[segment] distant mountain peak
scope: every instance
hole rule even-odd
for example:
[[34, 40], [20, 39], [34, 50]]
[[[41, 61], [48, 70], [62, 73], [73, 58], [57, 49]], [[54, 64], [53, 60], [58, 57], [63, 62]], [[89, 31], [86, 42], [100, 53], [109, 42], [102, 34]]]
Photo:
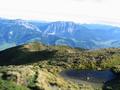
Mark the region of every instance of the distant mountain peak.
[[115, 26], [100, 24], [83, 24], [71, 22], [61, 21], [52, 22], [48, 22], [28, 21], [19, 19], [13, 20], [2, 19], [1, 21], [0, 19], [0, 49], [3, 48], [8, 48], [11, 43], [13, 44], [11, 45], [19, 45], [32, 41], [36, 40], [45, 44], [50, 45], [67, 45], [73, 47], [78, 47], [90, 49], [100, 48], [119, 47], [120, 47], [120, 28]]

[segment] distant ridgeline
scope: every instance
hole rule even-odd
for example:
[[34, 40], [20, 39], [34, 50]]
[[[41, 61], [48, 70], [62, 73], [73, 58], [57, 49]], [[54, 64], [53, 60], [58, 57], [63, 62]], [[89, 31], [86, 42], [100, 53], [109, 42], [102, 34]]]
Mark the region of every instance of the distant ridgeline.
[[90, 49], [103, 48], [116, 47], [120, 47], [120, 28], [118, 27], [108, 25], [98, 24], [81, 24], [70, 22], [65, 22], [61, 21], [55, 22], [46, 22], [30, 21], [20, 20], [18, 19], [14, 20], [0, 19], [0, 50], [7, 49], [7, 48], [19, 45], [36, 40], [43, 43], [47, 45], [67, 45], [73, 47], [77, 47]]

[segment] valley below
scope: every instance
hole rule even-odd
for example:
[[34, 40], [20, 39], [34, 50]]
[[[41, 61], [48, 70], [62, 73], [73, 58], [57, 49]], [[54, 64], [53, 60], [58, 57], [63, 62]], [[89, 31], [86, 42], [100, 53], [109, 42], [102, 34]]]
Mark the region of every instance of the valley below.
[[63, 21], [49, 22], [39, 21], [23, 20], [19, 19], [15, 19], [11, 20], [12, 19], [6, 19], [0, 18], [0, 50], [3, 50], [12, 47], [25, 44], [26, 43], [34, 41], [42, 42], [43, 44], [50, 45], [65, 45], [76, 48], [96, 49], [105, 48], [113, 48], [111, 47], [119, 48], [120, 46], [120, 27], [116, 26], [109, 25], [103, 24], [86, 24], [78, 23]]

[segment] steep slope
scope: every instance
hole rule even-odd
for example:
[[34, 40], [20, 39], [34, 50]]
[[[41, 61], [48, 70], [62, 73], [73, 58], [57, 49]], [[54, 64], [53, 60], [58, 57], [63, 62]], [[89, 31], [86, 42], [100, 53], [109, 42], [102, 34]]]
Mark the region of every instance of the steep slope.
[[67, 45], [73, 47], [77, 47], [90, 49], [103, 48], [116, 47], [120, 47], [120, 28], [115, 26], [99, 24], [82, 24], [71, 22], [58, 21], [56, 22], [46, 22], [32, 21], [18, 20], [14, 20], [0, 19], [0, 50], [19, 45], [29, 42], [33, 40], [36, 40], [48, 45]]
[[[92, 49], [90, 48], [103, 48], [116, 47], [120, 47], [120, 41], [119, 37], [120, 39], [119, 33], [120, 35], [120, 28], [118, 27], [113, 26], [109, 25], [99, 24], [82, 24], [70, 22], [65, 22], [59, 21], [57, 22], [53, 22], [45, 23], [47, 22], [41, 23], [38, 22], [36, 23], [33, 22], [31, 23], [37, 26], [41, 29], [43, 33], [42, 35], [44, 38], [48, 36], [53, 36], [51, 37], [49, 37], [48, 42], [46, 40], [46, 44], [47, 42], [50, 46], [51, 43], [49, 42], [52, 38], [54, 36], [56, 37], [57, 35], [58, 38], [60, 38], [53, 42], [55, 45], [58, 41], [60, 45], [61, 44], [65, 44], [73, 47], [79, 47]], [[60, 41], [62, 42], [59, 42]]]
[[[67, 45], [73, 47], [89, 48], [95, 47], [95, 45], [91, 40], [89, 44], [89, 41], [87, 44], [87, 40], [88, 42], [90, 38], [91, 39], [93, 36], [91, 31], [89, 31], [89, 29], [85, 27], [80, 24], [78, 24], [71, 22], [65, 22], [60, 21], [56, 22], [52, 22], [48, 23], [44, 24], [46, 23], [39, 24], [39, 21], [37, 24], [35, 23], [31, 23], [36, 25], [42, 30], [42, 38], [43, 40], [41, 41], [49, 45]], [[54, 39], [54, 42], [51, 43], [50, 41], [52, 40], [53, 41]], [[44, 41], [44, 37], [46, 40], [48, 41]], [[46, 27], [43, 27], [44, 26]]]
[[27, 42], [33, 40], [37, 39], [41, 39], [41, 31], [35, 26], [26, 22], [27, 21], [19, 20], [12, 20], [0, 19], [0, 49], [5, 49], [10, 47], [13, 46], [19, 45]]

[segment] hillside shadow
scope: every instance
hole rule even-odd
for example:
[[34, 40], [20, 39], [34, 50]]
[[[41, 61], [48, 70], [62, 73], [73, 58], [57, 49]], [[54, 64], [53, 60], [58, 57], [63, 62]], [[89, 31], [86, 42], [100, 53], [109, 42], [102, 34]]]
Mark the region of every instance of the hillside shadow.
[[29, 64], [45, 60], [48, 60], [53, 58], [57, 51], [55, 50], [48, 50], [48, 49], [40, 51], [33, 51], [31, 52], [26, 49], [22, 50], [21, 47], [22, 46], [16, 46], [18, 47], [14, 47], [10, 49], [5, 50], [0, 52], [0, 64], [1, 66], [12, 65], [18, 65]]
[[120, 76], [119, 75], [114, 79], [105, 83], [103, 87], [103, 90], [120, 90]]

